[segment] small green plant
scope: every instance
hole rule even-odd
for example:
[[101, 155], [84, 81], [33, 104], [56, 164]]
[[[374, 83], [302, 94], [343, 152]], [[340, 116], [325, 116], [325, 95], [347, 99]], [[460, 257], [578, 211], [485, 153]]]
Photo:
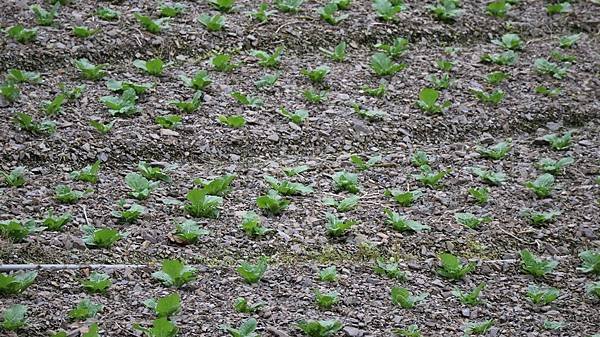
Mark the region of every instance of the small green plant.
[[510, 139], [509, 141], [504, 141], [496, 144], [492, 146], [487, 147], [477, 146], [476, 151], [484, 157], [494, 160], [499, 160], [505, 157], [510, 151], [512, 147]]
[[103, 305], [96, 303], [92, 302], [91, 300], [86, 298], [80, 301], [76, 306], [76, 307], [68, 312], [69, 319], [76, 321], [80, 321], [85, 320], [89, 318], [93, 318], [99, 312], [103, 310]]
[[227, 13], [231, 12], [234, 8], [236, 0], [209, 0], [209, 2], [213, 7], [219, 11], [226, 13]]
[[550, 134], [543, 136], [543, 140], [550, 144], [551, 148], [559, 151], [568, 149], [572, 144], [572, 134], [571, 132], [567, 132], [560, 136], [556, 134]]
[[387, 217], [386, 222], [392, 226], [396, 230], [400, 232], [411, 231], [417, 232], [426, 231], [431, 229], [429, 226], [421, 224], [422, 223], [413, 220], [407, 219], [403, 217], [397, 213], [385, 208], [384, 213]]
[[522, 212], [522, 216], [532, 225], [537, 226], [547, 223], [553, 222], [560, 213], [561, 215], [561, 211], [538, 212], [530, 210], [526, 210]]
[[179, 330], [177, 326], [166, 317], [162, 317], [153, 321], [151, 328], [145, 328], [137, 323], [133, 324], [134, 329], [142, 332], [145, 336], [150, 337], [175, 337]]
[[173, 233], [172, 240], [180, 244], [192, 244], [197, 242], [199, 238], [209, 234], [209, 231], [201, 228], [196, 221], [189, 219], [188, 219], [176, 224], [175, 232]]
[[427, 79], [432, 85], [436, 90], [441, 90], [449, 88], [452, 84], [453, 82], [448, 74], [444, 74], [440, 77], [437, 77], [437, 75], [432, 74], [427, 77]]
[[158, 166], [153, 166], [149, 164], [144, 161], [140, 161], [137, 166], [139, 173], [146, 178], [150, 180], [159, 181], [170, 182], [171, 180], [170, 176], [164, 172], [162, 168]]
[[92, 272], [88, 278], [89, 279], [82, 280], [81, 283], [83, 287], [88, 293], [97, 294], [105, 294], [112, 284], [112, 281], [108, 275], [103, 273], [96, 272]]
[[441, 187], [440, 183], [443, 178], [450, 173], [450, 170], [433, 171], [429, 165], [423, 165], [419, 168], [421, 173], [414, 177], [422, 184], [429, 187], [433, 188], [437, 188]]
[[42, 103], [42, 107], [47, 116], [54, 116], [60, 113], [62, 108], [62, 104], [65, 102], [66, 98], [67, 97], [63, 94], [59, 94], [51, 101], [45, 101]]
[[419, 98], [416, 103], [417, 107], [418, 107], [423, 111], [432, 114], [442, 114], [446, 110], [452, 105], [450, 101], [444, 101], [442, 104], [438, 103], [440, 92], [434, 89], [430, 88], [423, 88], [419, 93]]
[[171, 260], [167, 259], [162, 261], [161, 270], [153, 273], [151, 276], [158, 280], [165, 285], [171, 287], [175, 287], [180, 288], [191, 281], [195, 280], [197, 272], [196, 268], [186, 265], [183, 261], [177, 260]]
[[448, 23], [453, 22], [456, 18], [456, 17], [460, 15], [462, 11], [458, 5], [459, 1], [455, 0], [438, 0], [438, 3], [435, 5], [429, 5], [426, 7], [432, 14], [437, 20]]
[[256, 11], [252, 12], [251, 14], [252, 18], [256, 20], [261, 23], [264, 23], [268, 21], [269, 17], [275, 13], [275, 11], [269, 10], [269, 5], [266, 3], [261, 3]]
[[518, 56], [516, 52], [511, 50], [506, 51], [501, 53], [493, 54], [489, 54], [487, 53], [482, 55], [480, 61], [486, 63], [491, 63], [504, 66], [513, 65], [516, 63]]
[[428, 293], [422, 293], [417, 295], [413, 295], [408, 289], [399, 287], [393, 287], [391, 290], [391, 295], [392, 303], [401, 307], [405, 309], [412, 309], [417, 305], [425, 300], [429, 295]]
[[376, 261], [376, 265], [374, 269], [375, 273], [379, 275], [388, 277], [389, 278], [402, 281], [406, 279], [406, 274], [400, 270], [398, 262], [393, 258], [386, 259], [383, 257], [379, 257]]
[[58, 201], [62, 203], [69, 204], [73, 204], [86, 195], [87, 192], [74, 190], [70, 187], [66, 185], [57, 185], [55, 189], [55, 193], [54, 198]]
[[495, 172], [483, 169], [479, 167], [471, 167], [471, 172], [478, 177], [485, 183], [491, 185], [498, 186], [505, 182], [507, 178], [506, 174], [499, 172]]
[[10, 274], [0, 273], [0, 295], [9, 295], [20, 294], [30, 286], [35, 280], [38, 274], [36, 271], [30, 271], [28, 272], [17, 272]]
[[6, 30], [7, 35], [11, 38], [18, 42], [23, 44], [28, 43], [34, 41], [37, 37], [37, 28], [33, 28], [29, 29], [20, 24], [12, 26]]
[[133, 172], [126, 175], [125, 180], [126, 184], [131, 190], [130, 195], [135, 198], [139, 200], [144, 200], [148, 198], [151, 192], [157, 188], [160, 182], [150, 181], [146, 178], [138, 173]]
[[231, 71], [239, 65], [237, 64], [232, 63], [231, 55], [227, 54], [216, 54], [216, 55], [212, 57], [210, 61], [215, 70], [222, 72], [227, 72]]
[[21, 329], [25, 327], [27, 323], [27, 313], [28, 307], [24, 305], [18, 304], [13, 304], [6, 309], [3, 313], [3, 318], [1, 323], [0, 321], [0, 326], [3, 330], [10, 331], [15, 331]]
[[145, 208], [142, 206], [135, 203], [126, 208], [126, 204], [124, 200], [120, 200], [117, 205], [121, 210], [115, 210], [111, 212], [111, 215], [119, 219], [120, 222], [127, 223], [133, 223], [137, 221], [137, 219], [145, 213]]
[[182, 120], [182, 116], [173, 114], [167, 114], [169, 115], [156, 116], [155, 119], [155, 123], [156, 123], [163, 128], [168, 129], [174, 129], [180, 126]]
[[492, 328], [494, 321], [492, 320], [484, 320], [486, 321], [478, 322], [472, 322], [466, 325], [464, 333], [465, 336], [476, 335], [484, 335]]
[[330, 213], [326, 213], [326, 224], [327, 234], [333, 237], [338, 237], [343, 235], [347, 233], [357, 222], [354, 220], [343, 220], [338, 218], [334, 215]]
[[142, 70], [151, 75], [156, 76], [161, 76], [163, 71], [169, 64], [165, 64], [163, 60], [159, 58], [154, 58], [147, 61], [137, 59], [133, 61], [133, 65], [137, 68]]
[[180, 311], [181, 307], [181, 299], [180, 295], [176, 292], [173, 293], [158, 299], [151, 298], [145, 301], [144, 300], [144, 305], [154, 311], [157, 317], [161, 318], [162, 317], [168, 318], [176, 314]]
[[255, 265], [245, 261], [240, 264], [240, 266], [236, 270], [240, 275], [247, 283], [252, 284], [259, 282], [263, 276], [267, 269], [268, 265], [268, 258], [265, 256], [261, 256]]
[[9, 172], [0, 171], [0, 174], [3, 178], [4, 184], [8, 186], [16, 188], [24, 186], [26, 184], [25, 171], [25, 167], [20, 166], [16, 167]]
[[455, 287], [452, 294], [459, 299], [461, 303], [471, 306], [477, 305], [482, 302], [479, 297], [482, 291], [485, 287], [487, 285], [483, 282], [479, 284], [479, 285], [469, 292], [463, 293], [459, 288]]
[[319, 91], [312, 89], [308, 89], [304, 91], [303, 91], [302, 95], [307, 101], [314, 104], [318, 104], [324, 102], [328, 94], [328, 92], [324, 90]]
[[350, 158], [350, 162], [355, 165], [359, 172], [365, 171], [373, 167], [379, 163], [382, 159], [382, 156], [378, 155], [373, 156], [369, 158], [368, 159], [367, 161], [363, 160], [360, 156], [356, 155], [351, 155]]
[[82, 96], [86, 89], [86, 85], [84, 84], [77, 86], [68, 87], [62, 83], [59, 83], [58, 86], [60, 90], [61, 94], [65, 95], [66, 99], [69, 100], [76, 100], [80, 98]]
[[583, 33], [578, 33], [576, 34], [568, 35], [560, 37], [559, 42], [559, 47], [565, 49], [572, 48], [575, 43], [581, 38], [582, 34]]
[[266, 213], [270, 214], [277, 215], [283, 212], [289, 205], [290, 201], [285, 199], [279, 194], [274, 190], [270, 190], [266, 195], [263, 195], [257, 198], [256, 201], [257, 206]]
[[298, 125], [301, 125], [309, 116], [308, 111], [303, 109], [299, 109], [294, 111], [293, 113], [289, 111], [284, 107], [281, 107], [279, 111], [281, 115], [287, 118], [292, 122]]
[[245, 313], [251, 314], [257, 312], [261, 308], [265, 306], [265, 304], [261, 302], [254, 304], [250, 304], [247, 299], [246, 299], [242, 297], [238, 297], [235, 301], [234, 304], [234, 308], [236, 312]]
[[574, 159], [570, 157], [566, 157], [558, 160], [546, 158], [541, 159], [536, 165], [536, 167], [546, 173], [549, 173], [553, 175], [559, 175], [563, 173], [566, 167], [574, 163]]
[[[99, 328], [100, 330], [98, 323], [94, 323], [90, 325], [89, 324], [88, 330], [86, 333], [82, 333], [81, 337], [101, 337], [99, 333]], [[58, 336], [60, 337], [64, 337], [64, 335], [62, 336]]]
[[565, 1], [564, 2], [552, 3], [547, 5], [546, 8], [548, 15], [563, 14], [570, 13], [572, 10], [572, 6], [569, 2]]
[[218, 13], [211, 16], [211, 15], [204, 13], [200, 15], [199, 15], [197, 19], [208, 31], [213, 32], [220, 31], [224, 27], [226, 19], [225, 18], [222, 14]]
[[580, 253], [579, 256], [582, 261], [582, 265], [577, 269], [585, 273], [591, 273], [596, 275], [600, 275], [600, 251], [587, 250]]
[[41, 26], [51, 26], [54, 24], [54, 20], [58, 13], [59, 5], [54, 5], [52, 9], [48, 10], [44, 9], [39, 4], [30, 5], [30, 9], [33, 13], [35, 17], [36, 23]]
[[91, 126], [98, 132], [103, 135], [104, 135], [110, 132], [114, 126], [115, 122], [114, 120], [108, 123], [103, 123], [99, 121], [95, 120], [91, 120], [90, 122], [90, 126]]
[[234, 128], [242, 128], [246, 123], [244, 116], [240, 115], [231, 115], [229, 116], [219, 115], [217, 119], [220, 123], [229, 127]]
[[499, 84], [510, 76], [509, 74], [501, 71], [490, 72], [486, 77], [486, 82], [491, 85], [497, 85]]
[[390, 21], [395, 19], [396, 15], [406, 8], [404, 1], [400, 0], [374, 0], [372, 6], [373, 10], [375, 11], [378, 17], [384, 21]]
[[232, 91], [231, 96], [235, 99], [241, 104], [247, 106], [251, 108], [258, 108], [263, 106], [264, 102], [260, 97], [255, 97], [248, 95], [246, 95], [240, 92], [233, 92]]
[[323, 204], [330, 206], [335, 207], [338, 212], [346, 212], [356, 208], [358, 204], [360, 197], [356, 195], [354, 195], [349, 197], [345, 198], [338, 202], [334, 198], [328, 197], [323, 199]]
[[391, 44], [379, 43], [375, 45], [375, 48], [382, 50], [386, 54], [393, 59], [397, 59], [403, 55], [408, 51], [409, 47], [409, 43], [408, 39], [402, 37], [398, 37], [393, 40]]
[[280, 76], [280, 73], [276, 73], [274, 74], [267, 74], [263, 75], [260, 79], [254, 82], [257, 88], [261, 89], [271, 87], [275, 85], [275, 84], [278, 80]]
[[543, 288], [536, 285], [529, 285], [527, 289], [527, 296], [533, 304], [540, 305], [547, 305], [553, 302], [559, 297], [560, 293], [558, 289], [554, 288]]
[[566, 67], [562, 67], [557, 64], [542, 58], [537, 58], [534, 63], [534, 67], [537, 72], [541, 74], [549, 75], [557, 79], [563, 79], [567, 74], [568, 69]]
[[379, 86], [375, 87], [370, 87], [366, 85], [362, 86], [361, 88], [364, 92], [366, 94], [372, 97], [377, 97], [379, 98], [384, 97], [387, 91], [387, 87], [385, 83], [380, 83]]
[[49, 210], [46, 216], [42, 222], [46, 229], [50, 231], [61, 231], [67, 223], [72, 220], [72, 216], [70, 213], [66, 212], [61, 215], [54, 215], [53, 211]]
[[162, 4], [161, 4], [159, 9], [161, 18], [162, 17], [175, 17], [180, 15], [180, 14], [184, 13], [187, 7], [183, 4], [179, 3], [164, 3]]
[[554, 176], [548, 173], [544, 173], [538, 177], [533, 181], [526, 182], [525, 186], [529, 189], [535, 193], [538, 198], [545, 198], [550, 196], [552, 191], [554, 188], [554, 183], [555, 179]]
[[301, 5], [303, 4], [304, 0], [275, 0], [275, 4], [278, 10], [282, 12], [291, 13], [295, 13], [299, 12]]
[[371, 57], [370, 66], [374, 73], [379, 76], [389, 76], [393, 75], [402, 70], [406, 68], [406, 64], [399, 64], [394, 62], [387, 54], [383, 53], [376, 53]]
[[17, 243], [22, 242], [32, 233], [42, 231], [44, 227], [38, 227], [34, 220], [29, 220], [24, 222], [12, 219], [0, 222], [0, 235], [5, 238], [7, 238]]
[[397, 336], [408, 337], [422, 337], [422, 336], [421, 332], [417, 325], [413, 324], [406, 327], [407, 328], [402, 328], [394, 329], [393, 331]]
[[192, 97], [191, 99], [186, 101], [174, 100], [169, 101], [169, 103], [177, 108], [183, 112], [188, 113], [192, 113], [197, 110], [201, 106], [203, 99], [204, 95], [202, 91], [197, 91]]
[[337, 270], [335, 266], [331, 266], [329, 267], [323, 268], [323, 269], [319, 271], [318, 276], [319, 276], [319, 280], [323, 282], [336, 282], [338, 278], [338, 275]]
[[587, 293], [592, 296], [593, 296], [598, 300], [600, 300], [600, 281], [596, 281], [589, 284], [588, 285], [586, 288]]
[[486, 187], [475, 187], [473, 188], [469, 188], [468, 191], [469, 195], [473, 198], [474, 198], [477, 203], [481, 205], [485, 205], [488, 202], [490, 193], [489, 189]]
[[558, 261], [550, 260], [543, 260], [534, 255], [533, 253], [526, 249], [521, 251], [520, 252], [521, 262], [523, 270], [528, 273], [536, 277], [542, 277], [551, 272], [558, 266]]
[[458, 212], [460, 213], [455, 213], [454, 217], [457, 222], [471, 229], [477, 229], [481, 224], [488, 223], [492, 221], [492, 218], [488, 216], [481, 217], [477, 217], [477, 216], [471, 213], [462, 213]]
[[154, 20], [148, 16], [142, 15], [134, 12], [134, 16], [145, 30], [153, 34], [159, 34], [162, 30], [167, 28], [169, 20], [169, 18], [165, 18], [155, 19]]
[[325, 6], [318, 9], [317, 12], [324, 21], [332, 25], [336, 25], [349, 17], [349, 14], [344, 14], [336, 15], [338, 11], [338, 5], [334, 2], [328, 2]]
[[224, 196], [231, 191], [231, 184], [236, 177], [235, 175], [231, 174], [221, 176], [217, 177], [211, 180], [207, 180], [199, 178], [194, 180], [194, 184], [202, 186], [202, 189], [207, 195]]
[[357, 115], [370, 121], [375, 121], [384, 119], [387, 115], [388, 114], [383, 111], [374, 109], [363, 109], [360, 104], [356, 103], [355, 102], [352, 106]]
[[559, 88], [550, 88], [543, 86], [539, 86], [535, 88], [535, 93], [550, 97], [554, 97], [558, 96], [561, 92], [561, 89]]
[[475, 270], [476, 266], [474, 262], [469, 262], [465, 264], [461, 263], [459, 258], [449, 253], [443, 253], [439, 255], [439, 259], [442, 267], [437, 270], [437, 273], [443, 277], [454, 280], [458, 280], [462, 279], [469, 273]]
[[106, 76], [107, 72], [104, 69], [105, 65], [99, 64], [101, 65], [96, 65], [92, 63], [86, 58], [82, 58], [75, 61], [75, 65], [79, 70], [84, 78], [90, 80], [96, 81]]
[[343, 324], [336, 320], [301, 320], [297, 325], [300, 330], [308, 337], [331, 337], [335, 335], [338, 331], [342, 330]]
[[497, 0], [487, 4], [486, 8], [486, 12], [490, 15], [501, 18], [507, 17], [506, 16], [511, 7], [511, 4], [505, 0]]
[[520, 50], [523, 48], [524, 44], [520, 37], [516, 34], [512, 33], [508, 33], [503, 35], [500, 39], [496, 39], [492, 40], [492, 43], [497, 45], [505, 49], [509, 50], [513, 50], [515, 51]]
[[88, 165], [84, 167], [78, 171], [73, 171], [70, 173], [70, 177], [75, 180], [77, 180], [92, 183], [94, 184], [98, 182], [99, 177], [98, 176], [100, 169], [100, 162], [98, 159], [94, 164]]
[[2, 96], [8, 103], [12, 103], [16, 101], [19, 98], [20, 94], [20, 90], [15, 84], [11, 83], [7, 83], [0, 85], [0, 96]]
[[114, 21], [119, 19], [121, 13], [120, 12], [107, 7], [102, 7], [104, 8], [100, 8], [96, 11], [96, 15], [101, 19], [107, 21]]
[[308, 78], [311, 82], [316, 83], [323, 83], [325, 79], [325, 78], [330, 72], [330, 68], [324, 64], [313, 69], [303, 69], [302, 68], [301, 73]]
[[126, 236], [126, 234], [122, 233], [117, 230], [109, 228], [102, 228], [98, 229], [93, 226], [85, 225], [81, 227], [84, 234], [83, 241], [88, 247], [97, 248], [108, 248], [112, 247], [115, 243]]
[[258, 64], [266, 68], [274, 68], [279, 66], [281, 58], [284, 48], [281, 46], [275, 49], [273, 53], [269, 53], [264, 51], [258, 50], [253, 50], [249, 53], [253, 56], [259, 59]]
[[393, 189], [391, 190], [386, 190], [384, 194], [389, 197], [392, 197], [400, 206], [407, 207], [411, 206], [411, 205], [423, 195], [422, 191], [418, 190], [410, 191], [402, 191]]
[[282, 168], [286, 176], [291, 177], [302, 174], [303, 173], [311, 169], [310, 168], [308, 165], [298, 165], [300, 166]]
[[244, 216], [242, 220], [241, 227], [244, 231], [244, 232], [250, 236], [257, 237], [263, 236], [273, 231], [274, 230], [261, 226], [260, 217], [255, 212], [249, 211], [250, 212], [245, 212]]
[[219, 208], [222, 204], [223, 198], [219, 196], [209, 195], [205, 189], [194, 189], [187, 193], [187, 197], [188, 202], [185, 206], [185, 210], [191, 215], [195, 217], [216, 218], [219, 214]]
[[474, 95], [476, 99], [483, 103], [491, 105], [497, 105], [503, 100], [505, 96], [505, 92], [503, 90], [499, 89], [493, 90], [495, 91], [488, 92], [481, 90], [475, 89], [471, 89], [472, 94]]
[[449, 73], [453, 68], [455, 64], [454, 62], [448, 60], [440, 59], [438, 60], [436, 60], [435, 64], [437, 68], [441, 70], [442, 72]]
[[276, 191], [280, 194], [285, 196], [300, 195], [304, 195], [308, 194], [313, 193], [313, 189], [309, 186], [306, 186], [300, 183], [293, 182], [287, 181], [281, 181], [271, 176], [265, 176], [264, 179], [269, 184], [272, 189]]
[[72, 28], [72, 34], [79, 38], [88, 38], [94, 35], [100, 31], [101, 30], [100, 28], [94, 29], [83, 26], [77, 26]]
[[192, 88], [196, 90], [205, 90], [209, 85], [213, 83], [209, 76], [208, 72], [205, 70], [201, 70], [196, 72], [192, 78], [186, 77], [185, 75], [181, 75], [179, 78], [186, 86]]
[[346, 55], [346, 50], [347, 46], [346, 42], [343, 41], [338, 44], [332, 49], [327, 49], [320, 47], [319, 46], [319, 50], [334, 61], [337, 62], [344, 62]]
[[554, 321], [544, 320], [543, 325], [542, 325], [544, 329], [549, 330], [559, 330], [564, 327], [565, 323], [563, 322], [558, 321]]
[[330, 309], [338, 302], [339, 298], [339, 294], [336, 292], [328, 292], [322, 293], [317, 288], [314, 292], [315, 296], [315, 301], [317, 305], [319, 308], [328, 310]]
[[222, 329], [226, 331], [233, 337], [260, 337], [255, 331], [257, 327], [257, 321], [253, 318], [249, 318], [241, 324], [239, 328], [237, 329], [227, 326], [223, 326]]
[[352, 193], [358, 193], [360, 189], [358, 183], [358, 174], [350, 173], [345, 171], [341, 171], [336, 173], [332, 176], [335, 186], [336, 191], [341, 191], [343, 190]]
[[16, 84], [24, 83], [37, 84], [42, 82], [41, 75], [37, 72], [33, 72], [25, 71], [18, 69], [9, 69], [6, 76], [6, 82]]

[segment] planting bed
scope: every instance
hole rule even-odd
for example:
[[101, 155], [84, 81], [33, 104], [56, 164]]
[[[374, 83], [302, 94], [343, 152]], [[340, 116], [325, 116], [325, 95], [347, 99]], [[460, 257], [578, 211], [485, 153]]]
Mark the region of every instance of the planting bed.
[[[0, 175], [0, 263], [5, 276], [20, 274], [10, 268], [24, 264], [78, 265], [82, 268], [41, 269], [31, 285], [18, 294], [4, 294], [0, 281], [0, 314], [18, 305], [28, 306], [26, 325], [11, 332], [0, 322], [0, 336], [56, 336], [98, 336], [87, 330], [97, 323], [100, 336], [142, 336], [133, 324], [149, 327], [157, 316], [143, 302], [177, 292], [181, 297], [181, 310], [169, 318], [181, 336], [230, 336], [223, 326], [237, 327], [252, 317], [258, 321], [256, 333], [261, 336], [308, 336], [297, 325], [302, 320], [338, 320], [344, 327], [330, 336], [415, 336], [397, 331], [417, 324], [423, 336], [475, 336], [474, 323], [488, 336], [597, 336], [600, 332], [600, 34], [600, 5], [595, 1], [573, 1], [567, 13], [548, 15], [549, 1], [518, 1], [502, 19], [486, 12], [488, 1], [462, 1], [460, 14], [451, 22], [437, 21], [428, 8], [435, 1], [410, 1], [390, 22], [380, 19], [370, 0], [353, 1], [348, 9], [336, 13], [350, 15], [335, 26], [324, 21], [317, 12], [327, 2], [307, 0], [296, 14], [281, 12], [269, 1], [269, 20], [260, 24], [251, 14], [260, 3], [237, 0], [221, 31], [209, 32], [196, 20], [203, 13], [218, 14], [209, 1], [177, 1], [187, 8], [156, 35], [146, 31], [133, 14], [160, 17], [158, 1], [73, 1], [60, 8], [52, 26], [39, 26], [29, 6], [36, 4], [51, 9], [47, 1], [10, 0], [0, 4], [0, 28], [21, 25], [38, 28], [36, 40], [21, 44], [4, 33], [0, 37], [0, 84], [9, 85], [11, 68], [40, 73], [41, 82], [12, 84], [21, 92], [14, 100], [0, 94], [0, 171], [7, 175], [17, 167], [24, 167], [24, 186], [13, 187]], [[203, 182], [228, 175], [235, 176], [211, 218], [189, 212], [188, 192], [202, 189]], [[122, 96], [106, 87], [109, 79], [154, 84], [134, 102], [139, 111], [131, 116], [111, 115], [102, 99]], [[282, 197], [290, 203], [279, 215], [265, 212], [256, 203], [272, 189], [265, 176], [310, 186], [312, 192]], [[409, 39], [408, 49], [393, 61], [407, 66], [393, 75], [377, 76], [372, 67], [372, 56], [399, 36]], [[180, 260], [197, 269], [196, 278], [179, 288], [164, 285], [152, 276], [165, 260]], [[170, 179], [156, 181], [147, 198], [135, 199], [127, 183], [142, 161], [161, 169]], [[416, 103], [423, 88], [433, 88], [429, 75], [451, 78], [450, 87], [438, 90], [440, 103], [452, 103], [441, 113], [428, 113]], [[481, 63], [481, 56], [506, 51], [493, 40], [516, 33], [523, 42], [513, 65]], [[171, 101], [190, 101], [196, 92], [179, 78], [191, 76], [204, 69], [213, 82], [201, 91], [201, 104], [194, 112], [182, 112]], [[572, 163], [554, 172], [549, 195], [537, 195], [528, 185], [545, 174], [538, 162], [543, 159], [572, 158]], [[476, 267], [463, 278], [453, 280], [443, 275], [440, 257], [447, 252]], [[124, 236], [109, 247], [97, 248], [85, 238], [87, 227], [116, 229]], [[268, 256], [268, 268], [258, 283], [248, 284], [236, 270], [243, 261], [254, 262]], [[104, 294], [88, 294], [80, 283], [94, 272], [107, 273], [113, 282]], [[206, 232], [194, 243], [184, 244], [175, 232], [176, 224], [192, 219]], [[524, 270], [523, 251], [559, 264], [536, 277]], [[69, 311], [86, 298], [103, 305], [102, 311], [87, 319], [69, 319]], [[14, 120], [22, 112], [39, 121], [54, 121], [56, 132], [32, 132]], [[533, 286], [559, 289], [559, 298], [547, 304], [533, 304], [527, 292]], [[390, 294], [396, 286], [427, 297], [412, 308], [403, 308]], [[86, 79], [74, 63], [83, 58], [104, 66], [107, 75], [97, 80]], [[240, 225], [251, 210], [270, 231], [262, 236], [250, 236]], [[49, 115], [44, 102], [84, 84], [80, 97], [68, 97], [56, 113]], [[429, 229], [397, 231], [387, 219], [390, 210]], [[134, 61], [155, 58], [169, 63], [158, 77], [134, 66]], [[11, 221], [23, 224], [32, 219], [38, 228], [18, 241], [6, 229]], [[284, 48], [277, 67], [264, 68], [253, 50], [272, 52], [280, 46]], [[41, 230], [49, 212], [73, 215], [61, 230]], [[357, 222], [340, 236], [328, 231], [328, 214]], [[427, 153], [429, 169], [445, 176], [431, 186], [418, 177], [428, 170], [416, 160], [420, 152]], [[452, 292], [457, 288], [467, 293], [484, 282], [479, 304], [466, 305]], [[85, 193], [71, 204], [56, 199], [55, 190], [60, 184]], [[135, 204], [145, 209], [136, 221], [123, 222], [112, 213]], [[97, 162], [100, 166], [96, 182], [79, 181], [71, 174]], [[314, 291], [338, 292], [338, 302], [329, 309], [318, 307]], [[212, 61], [217, 54], [228, 54], [238, 66], [228, 72], [216, 71]], [[340, 189], [335, 180], [341, 171], [356, 175], [358, 191]], [[265, 305], [252, 314], [238, 312], [233, 304], [240, 297]], [[331, 69], [322, 83], [312, 83], [303, 71], [325, 65]], [[544, 58], [567, 71], [561, 76], [544, 73], [533, 64]], [[419, 191], [423, 194], [410, 204], [400, 205], [389, 193]], [[344, 213], [324, 200], [340, 200], [357, 195], [357, 205]], [[321, 49], [332, 49], [344, 40], [347, 51], [343, 62], [334, 61]], [[405, 277], [391, 277], [375, 270], [381, 262], [395, 263]], [[308, 118], [296, 124], [281, 114], [280, 109], [308, 111]], [[496, 105], [477, 99], [477, 89], [488, 94], [500, 89], [504, 96]], [[182, 120], [172, 129], [157, 124], [155, 117], [177, 114]], [[222, 124], [219, 116], [244, 116], [245, 126], [236, 129]], [[103, 6], [121, 12], [117, 21], [102, 20], [95, 14]], [[235, 92], [262, 99], [261, 106], [244, 105], [231, 96]], [[506, 176], [496, 185], [477, 176], [476, 168]], [[89, 38], [74, 37], [71, 29], [80, 25], [100, 30]], [[502, 142], [508, 151], [494, 159], [486, 157], [484, 150]], [[336, 266], [338, 280], [328, 283], [318, 276], [323, 269]], [[490, 199], [479, 204], [471, 194], [472, 188], [487, 188]], [[527, 214], [557, 212], [549, 222], [533, 223]], [[304, 90], [326, 91], [322, 103], [308, 102]], [[260, 88], [254, 82], [267, 74], [279, 75], [274, 85]], [[350, 160], [354, 154], [365, 160], [375, 157], [373, 166], [361, 168]], [[508, 77], [498, 84], [487, 83], [486, 75], [501, 71]], [[382, 97], [370, 96], [364, 86], [375, 88], [383, 83], [386, 89]], [[102, 135], [90, 122], [114, 123], [111, 130]], [[560, 48], [560, 38], [580, 33], [572, 46]], [[384, 112], [383, 117], [367, 118], [354, 109]], [[285, 170], [305, 164], [308, 170], [288, 177]], [[567, 62], [550, 58], [552, 51], [574, 57]], [[561, 89], [557, 96], [538, 93], [540, 87]], [[463, 215], [482, 223], [470, 226], [456, 218]], [[452, 61], [451, 70], [439, 69], [438, 60]], [[565, 137], [564, 144], [552, 143], [549, 134]]]

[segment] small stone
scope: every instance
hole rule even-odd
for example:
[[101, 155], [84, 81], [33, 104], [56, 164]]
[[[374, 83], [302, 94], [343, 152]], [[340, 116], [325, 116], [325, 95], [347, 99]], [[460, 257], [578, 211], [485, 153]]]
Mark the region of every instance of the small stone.
[[347, 326], [343, 328], [343, 332], [348, 336], [353, 337], [360, 337], [364, 336], [365, 331], [352, 327]]

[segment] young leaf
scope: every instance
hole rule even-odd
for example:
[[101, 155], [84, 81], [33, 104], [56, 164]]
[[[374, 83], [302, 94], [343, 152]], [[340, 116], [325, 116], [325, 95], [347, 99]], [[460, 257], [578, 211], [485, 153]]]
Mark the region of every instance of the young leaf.
[[323, 320], [319, 321], [313, 320], [303, 320], [297, 323], [299, 329], [308, 337], [331, 337], [335, 335], [338, 331], [342, 330], [343, 324], [336, 320]]
[[472, 306], [479, 304], [481, 301], [479, 297], [482, 290], [485, 288], [486, 284], [483, 282], [476, 287], [471, 291], [467, 293], [463, 293], [459, 288], [455, 288], [451, 293], [458, 298], [460, 302], [467, 305]]
[[257, 198], [256, 201], [257, 206], [265, 212], [270, 214], [277, 215], [281, 213], [289, 206], [290, 203], [291, 202], [281, 197], [275, 190], [270, 190], [267, 195], [263, 195]]
[[385, 209], [384, 212], [387, 216], [386, 223], [391, 224], [394, 229], [401, 232], [410, 231], [418, 232], [430, 230], [431, 229], [429, 226], [421, 224], [421, 223], [413, 220], [407, 219], [399, 215], [399, 214], [388, 209]]
[[19, 304], [15, 304], [8, 307], [3, 313], [3, 319], [0, 323], [0, 327], [4, 330], [9, 331], [15, 331], [21, 329], [25, 327], [27, 323], [27, 319], [26, 319], [28, 307], [24, 305]]
[[469, 262], [466, 264], [462, 264], [459, 258], [449, 253], [443, 253], [439, 255], [441, 265], [441, 268], [437, 270], [438, 274], [446, 278], [456, 280], [462, 279], [469, 273], [475, 270], [476, 266], [474, 262]]
[[188, 202], [185, 206], [185, 210], [191, 215], [195, 217], [216, 218], [219, 214], [219, 208], [222, 204], [223, 198], [219, 196], [208, 195], [206, 190], [202, 189], [194, 189], [187, 193], [187, 198]]
[[185, 265], [184, 261], [176, 260], [162, 260], [161, 270], [153, 273], [152, 276], [158, 280], [165, 285], [171, 287], [175, 287], [179, 288], [183, 286], [187, 283], [194, 280], [196, 277], [197, 269], [190, 266]]
[[526, 249], [520, 251], [521, 262], [523, 270], [535, 277], [542, 277], [551, 272], [555, 269], [559, 262], [552, 260], [543, 260], [537, 257], [532, 253]]
[[424, 301], [429, 295], [428, 293], [422, 293], [417, 295], [413, 295], [408, 289], [399, 287], [392, 287], [391, 292], [392, 303], [406, 309], [412, 309], [418, 304]]
[[84, 233], [83, 242], [88, 246], [92, 248], [109, 248], [115, 243], [119, 240], [126, 236], [117, 230], [109, 228], [105, 228], [97, 229], [92, 226], [84, 225], [82, 229]]
[[89, 279], [81, 281], [82, 285], [87, 292], [95, 294], [103, 294], [107, 292], [108, 288], [112, 285], [112, 281], [107, 274], [96, 272], [90, 274]]
[[261, 256], [256, 264], [252, 264], [244, 261], [240, 265], [236, 270], [240, 275], [247, 283], [251, 284], [259, 282], [262, 277], [266, 271], [268, 266], [268, 258], [265, 256]]
[[156, 300], [152, 298], [144, 301], [144, 305], [153, 310], [157, 316], [157, 317], [161, 318], [163, 317], [168, 318], [176, 314], [180, 311], [181, 307], [181, 296], [176, 292], [160, 298]]
[[0, 273], [0, 295], [12, 295], [21, 293], [31, 285], [35, 280], [38, 275], [36, 271], [30, 271], [28, 272], [17, 272], [10, 274]]
[[549, 197], [554, 187], [554, 183], [555, 179], [553, 175], [545, 173], [536, 178], [533, 182], [529, 180], [525, 185], [526, 187], [534, 192], [538, 198], [544, 198]]
[[86, 298], [80, 301], [75, 308], [69, 311], [68, 315], [71, 320], [80, 321], [88, 319], [93, 317], [99, 312], [103, 310], [103, 305], [96, 303], [92, 302], [91, 300]]

